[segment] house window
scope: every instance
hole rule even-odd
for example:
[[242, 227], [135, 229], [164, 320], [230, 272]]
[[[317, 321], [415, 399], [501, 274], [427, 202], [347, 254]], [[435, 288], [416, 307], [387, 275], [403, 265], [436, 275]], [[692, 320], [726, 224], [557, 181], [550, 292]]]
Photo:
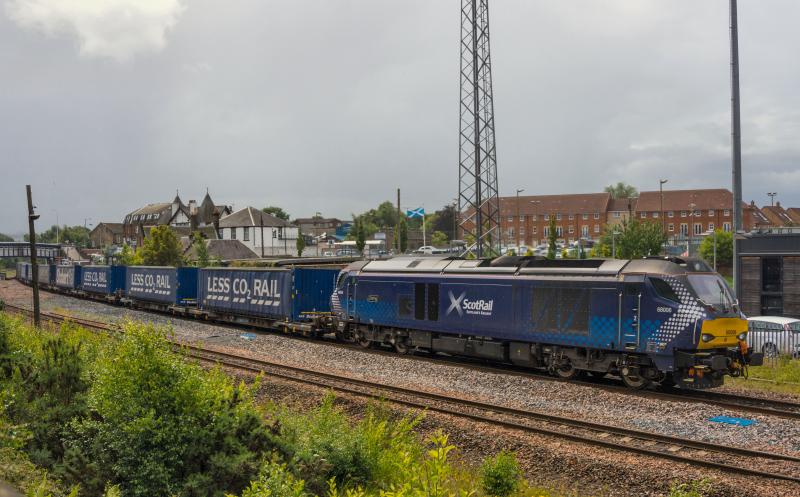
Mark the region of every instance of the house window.
[[724, 212], [724, 216], [726, 217], [730, 217], [730, 211], [729, 209], [725, 209]]
[[549, 220], [549, 214], [545, 214], [544, 216], [544, 220], [547, 221]]
[[686, 223], [681, 223], [680, 226], [680, 234], [684, 236], [688, 235], [688, 224]]
[[230, 234], [231, 232], [230, 239], [235, 240], [236, 238], [236, 228], [230, 228]]
[[572, 234], [573, 234], [575, 230], [574, 231], [574, 227], [575, 226], [571, 225], [569, 227], [569, 233]]
[[574, 220], [574, 216], [573, 214], [569, 214], [569, 220]]
[[683, 209], [680, 214], [682, 218], [688, 217], [687, 216], [687, 211], [683, 211]]
[[520, 215], [519, 220], [522, 222], [526, 221], [525, 220], [525, 215]]
[[547, 226], [546, 225], [543, 229], [543, 235], [546, 237], [550, 236], [549, 235], [549, 227]]
[[525, 229], [524, 227], [520, 227], [520, 228], [519, 232], [521, 236], [524, 236], [525, 234]]
[[712, 231], [712, 233], [715, 229], [715, 224], [713, 223], [709, 223], [708, 227], [709, 231]]
[[532, 231], [532, 232], [534, 235], [537, 234], [538, 231], [536, 226], [533, 226]]
[[244, 227], [243, 230], [243, 241], [249, 241], [250, 237], [250, 228], [248, 227]]
[[589, 227], [588, 225], [584, 225], [581, 229], [581, 236], [585, 238], [587, 238], [589, 235]]
[[556, 235], [559, 237], [561, 237], [563, 233], [563, 229], [562, 226], [557, 226], [556, 229]]
[[514, 217], [512, 216], [508, 216], [508, 219], [507, 219], [509, 223], [513, 222], [514, 221]]
[[509, 237], [513, 237], [515, 236], [515, 232], [514, 228], [510, 228], [507, 232]]
[[653, 212], [652, 217], [654, 218], [658, 218], [660, 214], [659, 212]]
[[560, 213], [556, 213], [556, 220], [559, 221], [562, 219], [562, 214]]
[[595, 224], [594, 227], [594, 233], [599, 233], [600, 231], [600, 226], [599, 224]]
[[674, 216], [674, 211], [668, 211], [668, 216], [669, 218], [673, 218]]
[[537, 215], [533, 214], [535, 215], [532, 215], [532, 219], [533, 221], [537, 221]]
[[714, 216], [715, 212], [713, 209], [710, 209], [708, 212], [708, 216], [710, 217]]
[[670, 232], [674, 232], [674, 225], [673, 223], [669, 223], [668, 226], [668, 231]]
[[723, 230], [726, 232], [730, 232], [731, 230], [731, 224], [726, 222], [727, 223], [723, 223]]
[[643, 219], [647, 217], [647, 213], [645, 212], [641, 212], [640, 217]]
[[699, 235], [702, 234], [702, 224], [700, 223], [694, 223], [694, 231], [693, 231], [695, 235]]
[[599, 216], [599, 212], [595, 212], [594, 214], [594, 218], [595, 220], [599, 219], [600, 215]]
[[584, 220], [588, 220], [588, 214], [584, 213], [583, 215], [582, 213], [582, 219]]
[[620, 218], [621, 216], [621, 212], [617, 211], [613, 211], [612, 213], [612, 217], [616, 219]]

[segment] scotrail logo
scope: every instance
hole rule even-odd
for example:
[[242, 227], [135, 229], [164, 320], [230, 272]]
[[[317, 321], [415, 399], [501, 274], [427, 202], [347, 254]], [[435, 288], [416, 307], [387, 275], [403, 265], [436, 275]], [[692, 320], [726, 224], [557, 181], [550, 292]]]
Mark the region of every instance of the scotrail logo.
[[457, 297], [450, 291], [447, 292], [450, 300], [450, 305], [446, 313], [448, 315], [455, 310], [460, 317], [466, 314], [470, 315], [491, 316], [493, 309], [493, 299], [487, 300], [482, 299], [478, 300], [470, 300], [465, 298], [467, 292], [463, 292]]

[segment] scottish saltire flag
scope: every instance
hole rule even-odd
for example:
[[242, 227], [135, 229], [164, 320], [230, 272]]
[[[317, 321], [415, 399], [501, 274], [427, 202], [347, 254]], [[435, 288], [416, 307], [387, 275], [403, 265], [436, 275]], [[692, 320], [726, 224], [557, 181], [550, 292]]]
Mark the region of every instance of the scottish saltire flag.
[[411, 210], [407, 210], [407, 217], [411, 218], [418, 217], [424, 217], [425, 213], [424, 209], [423, 207]]

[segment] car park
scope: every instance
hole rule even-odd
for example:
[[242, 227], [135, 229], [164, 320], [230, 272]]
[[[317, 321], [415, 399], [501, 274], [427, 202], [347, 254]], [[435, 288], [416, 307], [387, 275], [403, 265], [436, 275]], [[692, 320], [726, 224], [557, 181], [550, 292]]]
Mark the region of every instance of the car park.
[[748, 318], [748, 344], [753, 350], [764, 353], [765, 357], [774, 358], [784, 354], [796, 358], [800, 357], [800, 319], [775, 316], [757, 316]]

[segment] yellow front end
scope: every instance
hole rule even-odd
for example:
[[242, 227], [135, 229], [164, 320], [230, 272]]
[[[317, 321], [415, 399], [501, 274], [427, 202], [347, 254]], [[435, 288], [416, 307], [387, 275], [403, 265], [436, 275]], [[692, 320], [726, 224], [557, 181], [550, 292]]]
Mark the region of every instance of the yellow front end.
[[717, 318], [703, 321], [700, 336], [697, 345], [699, 349], [709, 349], [739, 347], [740, 337], [745, 337], [748, 330], [748, 323], [746, 319], [736, 318]]

